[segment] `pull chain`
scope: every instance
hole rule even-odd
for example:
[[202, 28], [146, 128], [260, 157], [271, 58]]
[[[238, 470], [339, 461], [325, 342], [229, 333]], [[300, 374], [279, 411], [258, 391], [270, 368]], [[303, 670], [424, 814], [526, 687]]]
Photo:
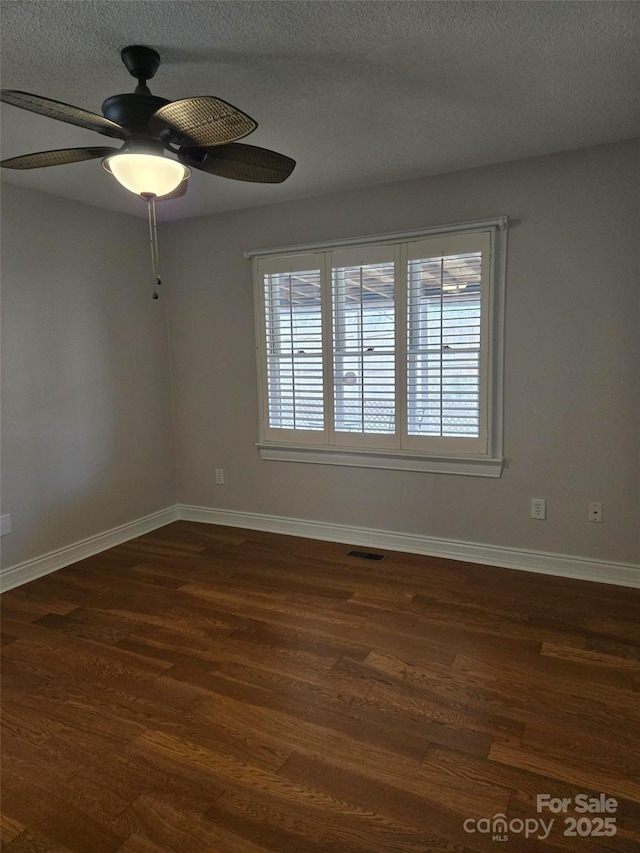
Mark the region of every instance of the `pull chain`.
[[152, 267], [152, 274], [154, 281], [153, 299], [159, 299], [156, 287], [161, 285], [161, 280], [159, 274], [159, 257], [158, 250], [157, 225], [155, 203], [155, 196], [147, 196], [149, 226], [150, 240]]

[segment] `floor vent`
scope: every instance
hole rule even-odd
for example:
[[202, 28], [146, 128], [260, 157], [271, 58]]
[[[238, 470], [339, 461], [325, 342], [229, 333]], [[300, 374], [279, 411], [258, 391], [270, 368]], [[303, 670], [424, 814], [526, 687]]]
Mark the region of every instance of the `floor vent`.
[[348, 552], [347, 556], [370, 560], [377, 561], [381, 561], [385, 559], [385, 555], [369, 552], [353, 550]]

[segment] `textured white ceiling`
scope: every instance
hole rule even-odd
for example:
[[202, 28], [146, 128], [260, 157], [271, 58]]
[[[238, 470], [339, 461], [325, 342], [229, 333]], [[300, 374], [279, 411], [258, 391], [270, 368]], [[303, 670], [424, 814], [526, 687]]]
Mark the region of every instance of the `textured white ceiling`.
[[[259, 129], [244, 141], [279, 151], [298, 160], [296, 171], [283, 185], [253, 185], [194, 173], [187, 196], [163, 204], [161, 218], [176, 219], [394, 181], [640, 136], [640, 2], [445, 2], [390, 0], [227, 0], [220, 2], [181, 0], [43, 0], [39, 2], [3, 1], [1, 46], [2, 86], [32, 92], [98, 112], [106, 96], [134, 90], [135, 82], [120, 62], [119, 49], [129, 44], [146, 44], [159, 50], [163, 63], [149, 86], [154, 94], [173, 99], [212, 93], [234, 104], [259, 121]], [[18, 173], [3, 169], [2, 180], [111, 209], [145, 216], [145, 204], [121, 188], [95, 161]], [[101, 135], [2, 105], [2, 157], [53, 148], [109, 144]]]

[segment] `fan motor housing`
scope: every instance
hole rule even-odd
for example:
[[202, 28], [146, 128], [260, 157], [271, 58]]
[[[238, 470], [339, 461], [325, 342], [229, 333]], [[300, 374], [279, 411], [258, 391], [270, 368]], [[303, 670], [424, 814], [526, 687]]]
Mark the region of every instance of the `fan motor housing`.
[[148, 94], [134, 93], [126, 93], [109, 97], [102, 105], [102, 113], [108, 119], [126, 128], [134, 134], [150, 135], [148, 124], [151, 117], [157, 110], [171, 102], [169, 100]]

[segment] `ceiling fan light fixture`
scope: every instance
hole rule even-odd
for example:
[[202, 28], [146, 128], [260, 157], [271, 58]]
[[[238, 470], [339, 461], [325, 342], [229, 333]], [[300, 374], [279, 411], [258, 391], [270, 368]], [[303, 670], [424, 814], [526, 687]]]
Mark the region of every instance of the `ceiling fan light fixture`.
[[160, 155], [141, 153], [125, 153], [112, 154], [103, 161], [104, 168], [108, 171], [128, 190], [144, 198], [155, 196], [159, 198], [172, 192], [190, 175], [190, 170], [181, 163]]

